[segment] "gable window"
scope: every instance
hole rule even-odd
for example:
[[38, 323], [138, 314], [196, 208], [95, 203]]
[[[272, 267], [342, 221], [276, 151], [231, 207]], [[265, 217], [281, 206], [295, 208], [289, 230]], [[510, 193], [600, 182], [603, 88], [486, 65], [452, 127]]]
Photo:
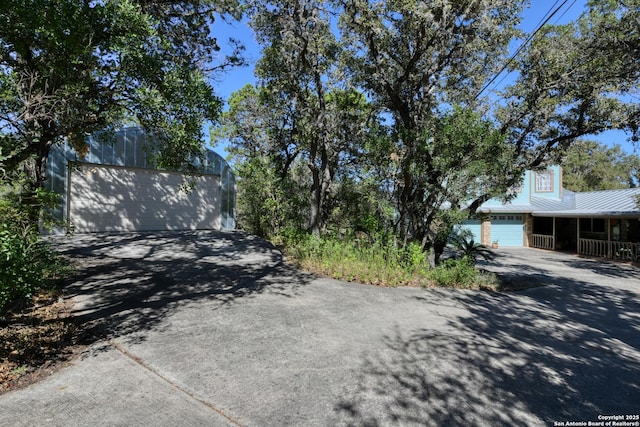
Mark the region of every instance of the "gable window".
[[553, 192], [553, 180], [554, 176], [553, 171], [548, 170], [546, 171], [536, 172], [535, 185], [536, 185], [535, 190], [537, 192]]

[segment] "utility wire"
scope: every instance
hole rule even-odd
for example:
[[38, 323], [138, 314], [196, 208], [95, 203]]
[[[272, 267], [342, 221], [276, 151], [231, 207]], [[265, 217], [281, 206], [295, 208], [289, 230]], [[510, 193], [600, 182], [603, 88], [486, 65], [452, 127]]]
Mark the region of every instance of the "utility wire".
[[[554, 22], [554, 25], [574, 6], [577, 0], [573, 0], [571, 4], [564, 11], [560, 16], [558, 16]], [[537, 26], [541, 26], [544, 25], [542, 22], [560, 0], [556, 0], [556, 1], [538, 23]], [[505, 73], [502, 77], [494, 86], [499, 87], [504, 80], [505, 80], [510, 73]], [[496, 76], [496, 77], [501, 74], [499, 72]], [[487, 88], [483, 88], [484, 91]]]
[[[577, 0], [573, 0], [571, 4], [564, 10], [560, 16], [558, 16], [554, 22], [554, 24], [557, 24], [558, 21], [574, 6]], [[584, 12], [583, 13], [584, 15]], [[582, 17], [582, 14], [581, 15]]]
[[[540, 19], [534, 28], [540, 28], [544, 25], [544, 21], [549, 15], [555, 7], [556, 7], [560, 0], [556, 0], [554, 3]], [[502, 77], [495, 85], [496, 86], [500, 86], [501, 84], [506, 78], [510, 73], [505, 73]], [[524, 42], [517, 48], [521, 49]], [[496, 79], [502, 72], [502, 71], [496, 75]], [[483, 88], [478, 95], [479, 96], [481, 92], [487, 88]], [[520, 52], [516, 52], [513, 57], [519, 53]], [[488, 83], [491, 84], [491, 82]], [[566, 9], [565, 12], [566, 14]]]
[[[518, 48], [496, 75], [486, 84], [482, 88], [476, 95], [473, 99], [477, 99], [498, 77], [513, 61], [520, 53], [524, 48], [542, 28], [545, 24], [546, 25], [549, 21], [569, 0], [563, 0], [562, 4], [555, 8], [551, 14], [549, 14], [549, 10], [543, 19], [543, 20], [537, 27], [526, 39]], [[557, 4], [559, 0], [556, 1], [550, 10]], [[574, 0], [569, 8], [575, 4], [576, 0]], [[566, 11], [562, 14], [566, 13]]]

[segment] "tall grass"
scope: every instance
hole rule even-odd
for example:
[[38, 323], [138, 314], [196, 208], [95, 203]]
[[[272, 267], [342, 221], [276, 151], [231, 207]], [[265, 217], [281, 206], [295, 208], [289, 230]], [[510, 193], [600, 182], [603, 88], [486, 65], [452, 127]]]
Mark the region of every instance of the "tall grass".
[[321, 239], [313, 236], [306, 235], [283, 240], [287, 255], [294, 258], [302, 268], [320, 275], [342, 280], [384, 286], [439, 286], [463, 288], [493, 288], [492, 278], [481, 274], [472, 263], [465, 260], [451, 260], [433, 269], [429, 265], [426, 257], [419, 245], [412, 243], [403, 248], [390, 238], [346, 238], [326, 237]]

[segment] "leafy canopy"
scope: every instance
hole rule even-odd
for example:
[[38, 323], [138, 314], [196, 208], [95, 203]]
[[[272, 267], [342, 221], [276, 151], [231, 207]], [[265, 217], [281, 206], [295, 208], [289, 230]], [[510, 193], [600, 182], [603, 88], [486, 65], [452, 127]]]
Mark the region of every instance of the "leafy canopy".
[[[636, 101], [640, 74], [640, 0], [590, 1], [581, 17], [571, 24], [544, 27], [513, 61], [509, 57], [509, 45], [525, 35], [517, 29], [526, 1], [498, 0], [459, 1], [441, 0], [422, 2], [395, 0], [376, 1], [358, 0], [278, 0], [258, 5], [251, 21], [264, 51], [258, 67], [260, 94], [235, 105], [233, 116], [241, 119], [234, 141], [249, 161], [265, 152], [283, 180], [303, 177], [310, 184], [309, 227], [315, 231], [361, 227], [370, 231], [373, 223], [405, 245], [416, 242], [424, 249], [442, 250], [454, 225], [470, 215], [487, 199], [498, 196], [509, 198], [509, 189], [517, 186], [525, 170], [543, 167], [580, 137], [618, 128], [635, 135], [640, 123], [640, 109]], [[362, 107], [342, 110], [331, 102], [337, 93], [362, 95]], [[504, 66], [515, 75], [512, 83], [499, 92], [487, 90]], [[359, 220], [345, 221], [345, 214], [357, 216]], [[294, 166], [307, 165], [307, 175]], [[359, 200], [363, 209], [351, 208]]]
[[137, 122], [155, 133], [162, 142], [160, 163], [170, 167], [182, 167], [201, 151], [203, 121], [218, 119], [222, 104], [209, 82], [210, 72], [241, 62], [237, 53], [214, 64], [213, 55], [219, 48], [210, 28], [218, 11], [239, 15], [239, 5], [233, 1], [195, 0], [168, 2], [156, 0], [6, 0], [0, 13], [0, 146], [7, 157], [3, 166], [9, 171], [25, 170], [30, 182], [36, 186], [42, 183], [44, 166], [50, 147], [67, 138], [81, 155], [85, 149], [85, 135], [98, 130], [118, 127], [125, 122]]
[[585, 191], [613, 190], [617, 189], [632, 188], [638, 186], [640, 177], [640, 159], [637, 155], [625, 153], [619, 145], [608, 147], [597, 142], [586, 140], [578, 140], [564, 151], [561, 160], [563, 168], [563, 185], [569, 190], [578, 192]]

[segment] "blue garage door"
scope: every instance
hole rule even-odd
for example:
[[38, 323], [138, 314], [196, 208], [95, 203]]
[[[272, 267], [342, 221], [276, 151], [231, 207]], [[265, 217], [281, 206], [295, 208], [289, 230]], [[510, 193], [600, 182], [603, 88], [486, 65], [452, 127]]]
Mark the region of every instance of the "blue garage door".
[[464, 221], [460, 228], [466, 229], [470, 230], [473, 234], [473, 238], [475, 243], [481, 243], [481, 222], [482, 221], [478, 220], [469, 219], [469, 220]]
[[498, 241], [499, 246], [516, 247], [522, 247], [524, 239], [524, 232], [523, 215], [493, 215], [491, 221], [491, 242]]

